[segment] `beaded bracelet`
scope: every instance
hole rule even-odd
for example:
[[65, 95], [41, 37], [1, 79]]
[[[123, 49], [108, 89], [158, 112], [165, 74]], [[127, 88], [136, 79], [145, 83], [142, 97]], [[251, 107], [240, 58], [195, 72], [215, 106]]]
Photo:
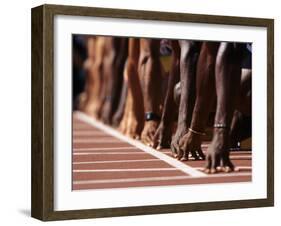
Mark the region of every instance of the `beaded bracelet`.
[[222, 123], [215, 123], [213, 127], [216, 128], [228, 128], [228, 126], [226, 124]]

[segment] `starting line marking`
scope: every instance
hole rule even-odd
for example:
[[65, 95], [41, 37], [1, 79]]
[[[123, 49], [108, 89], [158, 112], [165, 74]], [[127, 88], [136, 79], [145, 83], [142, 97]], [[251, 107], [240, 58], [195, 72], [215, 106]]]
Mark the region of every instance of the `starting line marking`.
[[145, 145], [139, 141], [134, 140], [128, 137], [127, 137], [114, 129], [101, 123], [81, 112], [75, 112], [75, 115], [81, 120], [97, 128], [102, 130], [107, 133], [123, 141], [133, 145], [150, 154], [162, 160], [185, 173], [192, 176], [193, 177], [202, 177], [206, 176], [206, 174], [195, 169], [173, 158], [168, 156], [165, 154], [155, 150], [152, 148]]
[[135, 147], [119, 147], [109, 148], [103, 147], [105, 148], [73, 148], [73, 151], [94, 151], [109, 150], [117, 150], [130, 149], [137, 150], [137, 148]]
[[74, 165], [87, 164], [97, 164], [112, 163], [124, 163], [139, 162], [145, 162], [158, 161], [162, 161], [159, 159], [142, 159], [138, 160], [120, 160], [104, 161], [88, 161], [82, 162], [84, 161], [80, 162], [73, 162]]
[[159, 171], [178, 171], [178, 169], [174, 168], [137, 168], [133, 169], [104, 169], [82, 170], [73, 170], [74, 173], [84, 173], [101, 172], [142, 172]]
[[[91, 150], [92, 152], [89, 152], [90, 150], [86, 151], [79, 150], [81, 151], [75, 151], [74, 150], [73, 155], [105, 155], [111, 154], [110, 155], [118, 154], [119, 155], [138, 154], [148, 154], [144, 152], [139, 152], [135, 151], [135, 152], [130, 151], [116, 152], [96, 152]], [[233, 160], [249, 160], [252, 158], [249, 156], [231, 156], [230, 159]], [[162, 152], [160, 153], [168, 154], [171, 152]]]
[[[77, 156], [82, 155], [109, 155], [107, 154], [114, 155], [114, 154], [121, 155], [136, 154], [140, 154], [144, 155], [143, 154], [147, 155], [148, 154], [144, 152], [140, 152], [134, 151], [136, 152], [74, 152], [73, 155], [79, 155]], [[164, 153], [163, 151], [162, 153]]]

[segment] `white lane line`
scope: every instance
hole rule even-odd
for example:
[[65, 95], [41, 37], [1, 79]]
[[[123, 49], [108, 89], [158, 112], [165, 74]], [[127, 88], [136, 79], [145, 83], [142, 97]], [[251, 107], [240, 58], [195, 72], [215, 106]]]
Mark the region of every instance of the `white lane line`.
[[85, 143], [89, 144], [96, 143], [104, 143], [102, 144], [109, 143], [124, 143], [124, 141], [117, 140], [105, 139], [97, 139], [99, 140], [93, 139], [86, 139], [88, 140], [82, 139], [73, 139], [73, 143], [75, 144], [80, 143]]
[[104, 161], [91, 161], [73, 162], [73, 165], [91, 164], [96, 164], [113, 163], [124, 163], [141, 162], [146, 162], [159, 161], [163, 161], [159, 159], [141, 159], [139, 160], [120, 160]]
[[143, 152], [74, 152], [73, 155], [79, 155], [77, 156], [82, 155], [115, 155], [113, 154], [121, 155], [140, 154], [147, 155], [147, 153]]
[[178, 169], [174, 168], [137, 168], [133, 169], [87, 169], [77, 170], [73, 170], [74, 173], [84, 173], [101, 172], [152, 172], [157, 171], [155, 172], [162, 171], [179, 171]]
[[[183, 180], [196, 179], [196, 178], [189, 176], [170, 176], [168, 177], [157, 177], [137, 178], [131, 178], [117, 179], [113, 179], [93, 180], [79, 180], [73, 181], [73, 185], [83, 185], [111, 183], [119, 183], [138, 182], [150, 182], [166, 181], [179, 180]], [[244, 173], [236, 174], [238, 173], [234, 174], [227, 174], [221, 175], [223, 174], [206, 175], [199, 178], [216, 178], [227, 177], [246, 176], [251, 176], [251, 173]]]
[[130, 150], [138, 150], [138, 148], [134, 147], [130, 147], [131, 146], [127, 147], [111, 147], [107, 148], [109, 147], [92, 148], [73, 148], [73, 151], [77, 152], [78, 151], [101, 151], [116, 150], [125, 150], [123, 149]]
[[97, 128], [102, 130], [107, 133], [121, 140], [131, 144], [152, 155], [162, 160], [176, 168], [194, 177], [202, 177], [206, 175], [206, 174], [195, 169], [175, 159], [152, 148], [145, 145], [139, 141], [131, 139], [132, 138], [127, 137], [114, 129], [105, 125], [101, 123], [81, 112], [77, 112], [76, 111], [75, 116], [91, 125]]
[[140, 152], [142, 151], [136, 152], [138, 151], [131, 152], [133, 151], [129, 152], [131, 151], [124, 152], [126, 151], [122, 152], [84, 152], [81, 151], [77, 152], [73, 152], [73, 155], [79, 155], [77, 156], [82, 155], [136, 155], [134, 154], [141, 155], [147, 155], [147, 153], [145, 152]]

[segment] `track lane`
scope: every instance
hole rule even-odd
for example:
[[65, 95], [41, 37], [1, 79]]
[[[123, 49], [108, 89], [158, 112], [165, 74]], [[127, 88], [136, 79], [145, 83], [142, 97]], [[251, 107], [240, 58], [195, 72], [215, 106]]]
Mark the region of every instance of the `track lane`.
[[[183, 185], [192, 184], [220, 183], [243, 182], [248, 182], [252, 180], [251, 169], [251, 151], [243, 151], [231, 152], [231, 158], [236, 167], [240, 167], [239, 171], [226, 174], [222, 172], [218, 174], [212, 175], [203, 174], [199, 177], [189, 175], [189, 174], [178, 169], [164, 161], [144, 151], [139, 148], [107, 133], [98, 128], [96, 128], [82, 120], [74, 112], [73, 123], [73, 178], [73, 190], [88, 189], [121, 188], [153, 186]], [[182, 162], [185, 165], [192, 168], [197, 171], [201, 171], [206, 161], [191, 161]], [[159, 151], [163, 154], [171, 157], [170, 150], [166, 149]], [[204, 152], [206, 151], [207, 145], [205, 142], [202, 146]]]

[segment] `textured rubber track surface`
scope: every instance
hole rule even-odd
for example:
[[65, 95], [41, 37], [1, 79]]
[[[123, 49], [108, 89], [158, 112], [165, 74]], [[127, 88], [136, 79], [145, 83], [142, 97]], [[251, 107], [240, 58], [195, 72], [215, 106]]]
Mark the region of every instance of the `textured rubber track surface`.
[[[73, 139], [72, 168], [72, 186], [73, 190], [88, 189], [123, 188], [133, 187], [156, 186], [181, 185], [217, 183], [242, 182], [247, 182], [251, 181], [252, 175], [252, 169], [251, 165], [252, 159], [252, 155], [250, 150], [230, 152], [232, 161], [239, 170], [231, 173], [221, 173], [209, 175], [202, 172], [206, 161], [196, 161], [192, 160], [183, 162], [174, 159], [171, 155], [169, 149], [158, 151], [147, 148], [138, 141], [134, 141], [121, 135], [122, 140], [101, 128], [108, 126], [95, 126], [95, 121], [82, 113], [78, 112], [73, 114]], [[209, 144], [203, 144], [202, 148], [204, 152]]]

